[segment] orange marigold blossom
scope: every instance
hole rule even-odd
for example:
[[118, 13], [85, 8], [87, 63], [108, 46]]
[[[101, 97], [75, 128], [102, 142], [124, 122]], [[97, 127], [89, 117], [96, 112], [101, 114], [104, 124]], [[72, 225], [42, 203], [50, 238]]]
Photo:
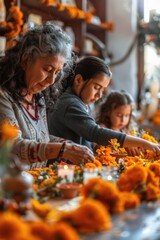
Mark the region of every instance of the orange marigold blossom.
[[84, 168], [97, 168], [97, 167], [101, 169], [102, 167], [102, 163], [101, 165], [100, 161], [96, 160], [92, 163], [90, 162], [91, 163], [86, 163], [84, 166]]
[[92, 22], [93, 16], [94, 15], [88, 12], [85, 12], [84, 14], [86, 22], [88, 23]]
[[52, 178], [47, 178], [49, 179], [43, 179], [45, 180], [41, 183], [40, 183], [39, 187], [42, 188], [43, 188], [49, 185], [50, 184], [54, 184], [55, 182], [56, 181]]
[[160, 109], [158, 109], [154, 115], [151, 120], [155, 125], [160, 125]]
[[[15, 237], [11, 239], [13, 240], [29, 240], [27, 239], [32, 240], [42, 240], [42, 239], [33, 235], [29, 234], [27, 235], [22, 235], [24, 236], [20, 235], [14, 236]], [[9, 239], [4, 239], [7, 240], [11, 240]]]
[[7, 142], [11, 140], [12, 140], [18, 136], [19, 130], [17, 127], [18, 126], [13, 125], [7, 121], [6, 120], [2, 122], [0, 126], [0, 138], [3, 143]]
[[114, 23], [110, 22], [101, 22], [100, 26], [101, 24], [101, 26], [106, 28], [106, 29], [110, 31], [114, 31], [115, 27]]
[[57, 4], [57, 0], [41, 0], [39, 1], [43, 4], [49, 5], [47, 6], [52, 5], [56, 5]]
[[92, 198], [98, 200], [103, 203], [106, 208], [111, 212], [121, 212], [124, 210], [120, 197], [120, 193], [118, 189], [114, 183], [110, 182], [105, 182], [103, 179], [99, 178], [91, 178], [93, 179], [89, 179], [87, 183], [82, 186], [81, 190], [81, 194], [84, 198]]
[[129, 209], [138, 207], [140, 203], [140, 200], [138, 196], [137, 195], [137, 194], [130, 192], [121, 192], [120, 194], [123, 201], [124, 207], [125, 209]]
[[160, 177], [160, 163], [156, 162], [152, 163], [150, 163], [149, 166], [148, 166], [151, 171], [154, 172], [155, 176]]
[[89, 233], [102, 231], [107, 230], [111, 228], [111, 220], [110, 215], [102, 203], [96, 200], [90, 199], [86, 199], [88, 200], [83, 201], [81, 205], [76, 209], [70, 212], [68, 212], [62, 213], [61, 218], [60, 216], [60, 221], [65, 221], [70, 223], [81, 233]]
[[57, 9], [60, 11], [64, 11], [65, 10], [65, 6], [63, 4], [59, 3], [57, 3]]
[[154, 186], [159, 187], [160, 178], [154, 175], [156, 174], [148, 168], [146, 169], [148, 173], [147, 180], [147, 184], [150, 183], [152, 183]]
[[78, 234], [76, 230], [70, 225], [65, 222], [60, 222], [50, 226], [51, 233], [51, 237], [50, 240], [59, 239], [62, 240], [78, 240], [80, 239]]
[[121, 148], [120, 145], [120, 144], [117, 139], [111, 139], [109, 142], [109, 146], [110, 146], [113, 152], [118, 153], [126, 153], [126, 152], [125, 148]]
[[149, 201], [156, 200], [160, 198], [160, 189], [152, 184], [153, 183], [149, 183], [146, 188], [146, 200]]
[[41, 203], [37, 200], [36, 199], [32, 199], [31, 201], [31, 205], [34, 212], [39, 216], [43, 218], [45, 218], [47, 215], [52, 209], [52, 207], [48, 204], [50, 203]]
[[121, 192], [122, 191], [128, 191], [135, 190], [138, 186], [143, 184], [146, 183], [147, 179], [147, 172], [145, 168], [146, 167], [139, 166], [135, 165], [137, 166], [132, 166], [127, 169], [126, 170], [124, 173], [122, 173], [120, 177], [117, 181], [117, 185]]
[[3, 212], [5, 213], [1, 213], [0, 222], [0, 239], [15, 239], [17, 235], [20, 236], [30, 235], [29, 234], [29, 228], [22, 220], [19, 216], [12, 212]]
[[95, 160], [99, 160], [97, 161], [101, 162], [102, 165], [111, 166], [115, 166], [117, 165], [116, 158], [111, 156], [110, 154], [112, 150], [111, 147], [108, 147], [100, 146], [100, 148], [96, 150], [97, 155], [95, 156]]
[[144, 133], [141, 137], [144, 139], [154, 143], [158, 144], [158, 141], [152, 136], [147, 133]]
[[[29, 228], [30, 226], [30, 230], [33, 236], [34, 235], [35, 237], [39, 237], [39, 239], [44, 240], [51, 240], [51, 235], [50, 224], [45, 223], [47, 222], [41, 221], [31, 221], [29, 222], [28, 223]], [[29, 237], [28, 239], [30, 240]]]
[[145, 165], [145, 163], [146, 159], [145, 159], [140, 156], [127, 156], [124, 158], [125, 166], [128, 167], [134, 165], [141, 165], [141, 166]]

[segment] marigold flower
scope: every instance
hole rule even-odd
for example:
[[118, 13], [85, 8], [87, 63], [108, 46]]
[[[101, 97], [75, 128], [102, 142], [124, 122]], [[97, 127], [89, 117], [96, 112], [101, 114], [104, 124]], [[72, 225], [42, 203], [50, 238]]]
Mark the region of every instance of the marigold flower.
[[19, 216], [12, 212], [3, 212], [5, 213], [1, 213], [0, 222], [0, 239], [15, 239], [17, 235], [20, 236], [25, 236], [29, 235], [29, 229], [27, 225], [23, 222]]
[[156, 177], [154, 172], [152, 171], [148, 168], [147, 170], [148, 172], [147, 180], [147, 184], [150, 183], [152, 183], [154, 186], [159, 187], [159, 184], [160, 180], [158, 176]]
[[30, 228], [30, 230], [33, 236], [34, 235], [35, 237], [39, 237], [42, 240], [48, 240], [52, 239], [50, 237], [51, 232], [50, 229], [50, 225], [46, 223], [43, 221], [44, 222], [40, 221], [34, 221], [32, 222], [32, 221], [28, 223], [28, 224]]
[[147, 133], [144, 133], [141, 137], [144, 139], [154, 143], [158, 144], [158, 141], [152, 136]]
[[51, 232], [51, 240], [53, 239], [57, 240], [55, 239], [59, 240], [57, 239], [64, 240], [78, 240], [80, 239], [78, 234], [74, 228], [68, 224], [64, 222], [61, 222], [50, 226]]
[[105, 182], [103, 179], [99, 178], [91, 178], [93, 179], [89, 179], [87, 183], [84, 185], [83, 186], [81, 190], [81, 193], [84, 198], [92, 198], [98, 200], [103, 203], [108, 210], [112, 212], [119, 212], [123, 211], [123, 206], [122, 206], [118, 188], [117, 188], [115, 184], [111, 182]]
[[121, 196], [123, 201], [124, 207], [125, 209], [129, 209], [138, 207], [140, 203], [140, 200], [138, 196], [137, 195], [137, 194], [129, 192], [121, 192]]
[[155, 186], [151, 183], [149, 183], [146, 188], [146, 200], [149, 201], [156, 200], [160, 198], [160, 192], [159, 188]]
[[145, 167], [139, 166], [135, 165], [137, 166], [132, 166], [127, 169], [120, 177], [117, 181], [118, 189], [119, 187], [120, 191], [127, 191], [136, 190], [136, 188], [144, 183], [146, 183], [147, 179], [147, 175], [148, 175], [146, 170]]
[[111, 228], [111, 220], [110, 215], [102, 203], [98, 201], [90, 199], [87, 199], [76, 209], [71, 212], [65, 213], [62, 214], [60, 220], [62, 221], [66, 221], [73, 224], [74, 227], [81, 233], [88, 233], [107, 230]]
[[154, 172], [155, 176], [156, 176], [160, 177], [160, 164], [155, 162], [153, 164], [152, 162], [149, 166], [149, 169]]
[[39, 216], [43, 218], [47, 216], [48, 213], [52, 210], [51, 206], [47, 203], [41, 203], [37, 200], [36, 199], [32, 199], [32, 200], [31, 202], [33, 211]]
[[16, 127], [18, 126], [12, 125], [7, 121], [5, 121], [1, 124], [0, 128], [0, 132], [1, 136], [0, 135], [2, 142], [6, 142], [11, 140], [17, 137], [18, 135], [18, 130], [20, 130]]

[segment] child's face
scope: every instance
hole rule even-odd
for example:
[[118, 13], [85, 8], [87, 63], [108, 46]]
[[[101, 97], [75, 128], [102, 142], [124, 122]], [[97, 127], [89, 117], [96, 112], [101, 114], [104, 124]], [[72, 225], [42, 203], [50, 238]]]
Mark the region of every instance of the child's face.
[[111, 111], [110, 116], [111, 128], [114, 130], [119, 131], [128, 125], [130, 118], [131, 112], [132, 110], [130, 105], [122, 105]]
[[106, 91], [106, 89], [110, 81], [110, 79], [108, 75], [103, 73], [99, 73], [95, 78], [91, 79], [90, 78], [87, 82], [82, 79], [81, 84], [79, 87], [79, 91], [78, 89], [77, 94], [82, 100], [85, 104], [89, 105], [95, 102], [102, 97], [102, 96]]

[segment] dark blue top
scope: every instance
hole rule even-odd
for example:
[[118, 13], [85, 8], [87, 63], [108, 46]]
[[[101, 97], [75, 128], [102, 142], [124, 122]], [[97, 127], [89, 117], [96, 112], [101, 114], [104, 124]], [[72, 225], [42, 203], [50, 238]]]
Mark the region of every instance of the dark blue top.
[[85, 145], [91, 149], [92, 149], [91, 144], [93, 142], [102, 145], [106, 146], [111, 139], [116, 138], [122, 147], [126, 134], [111, 130], [112, 129], [104, 128], [100, 127], [90, 115], [88, 106], [76, 95], [74, 93], [70, 87], [61, 96], [57, 102], [55, 111], [48, 115], [48, 125], [50, 134], [70, 140], [78, 144]]

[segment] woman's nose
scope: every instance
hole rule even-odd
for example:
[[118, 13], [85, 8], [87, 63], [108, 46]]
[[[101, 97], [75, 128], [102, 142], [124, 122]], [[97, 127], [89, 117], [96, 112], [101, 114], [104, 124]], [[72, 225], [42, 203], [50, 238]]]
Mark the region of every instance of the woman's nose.
[[56, 75], [57, 74], [53, 73], [48, 76], [48, 80], [47, 80], [50, 85], [55, 83]]

